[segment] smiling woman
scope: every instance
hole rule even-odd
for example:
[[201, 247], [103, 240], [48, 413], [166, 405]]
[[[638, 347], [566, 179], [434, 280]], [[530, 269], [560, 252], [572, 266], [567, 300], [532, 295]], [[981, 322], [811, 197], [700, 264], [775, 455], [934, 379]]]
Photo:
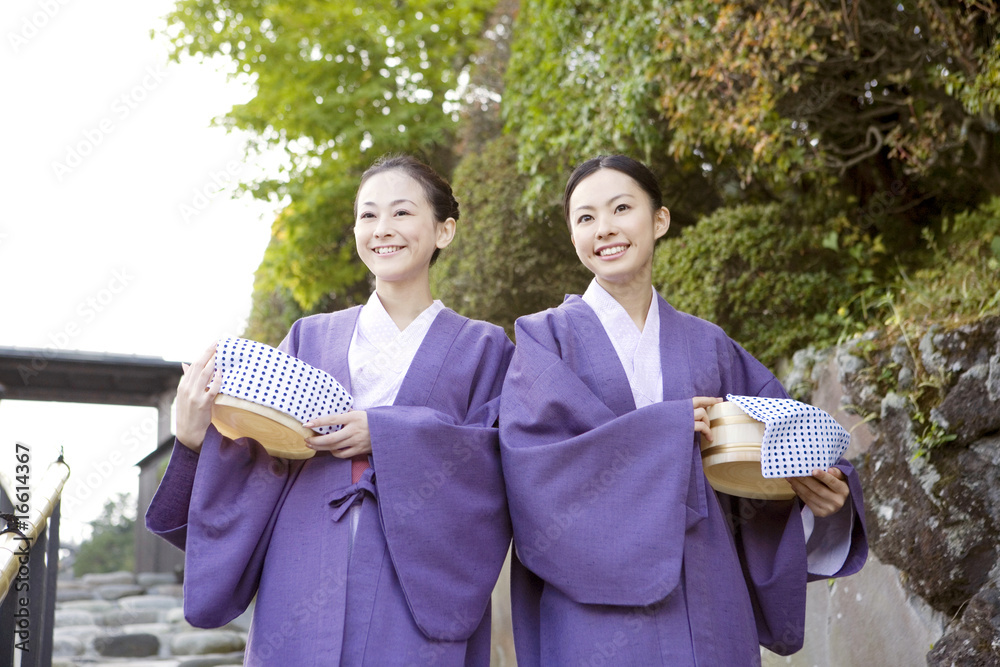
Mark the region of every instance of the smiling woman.
[[[579, 182], [566, 202], [572, 242], [581, 261], [595, 276], [596, 282], [605, 290], [618, 292], [625, 300], [637, 296], [639, 305], [648, 304], [650, 291], [653, 250], [657, 240], [669, 230], [670, 216], [668, 209], [658, 204], [630, 175], [612, 168], [601, 169]], [[633, 319], [637, 327], [642, 328], [646, 309], [637, 308]]]
[[860, 484], [855, 470], [843, 459], [834, 467], [789, 480], [798, 499], [760, 502], [715, 492], [705, 480], [697, 436], [711, 437], [707, 409], [729, 394], [787, 398], [775, 376], [714, 325], [675, 310], [651, 288], [651, 265], [655, 241], [666, 233], [670, 220], [654, 176], [645, 166], [623, 155], [585, 161], [570, 177], [563, 201], [577, 255], [595, 277], [583, 296], [569, 296], [560, 307], [522, 318], [516, 323], [517, 347], [503, 388], [500, 413], [501, 453], [514, 534], [511, 586], [516, 654], [520, 667], [576, 664], [759, 665], [759, 644], [786, 655], [802, 646], [806, 578], [849, 575], [861, 568], [867, 552]]
[[354, 397], [354, 409], [344, 414], [323, 416], [303, 424], [308, 428], [340, 424], [342, 430], [306, 439], [318, 455], [305, 461], [273, 459], [257, 441], [225, 439], [209, 422], [219, 380], [212, 381], [214, 346], [187, 369], [178, 389], [177, 436], [172, 459], [146, 517], [149, 529], [185, 550], [185, 615], [194, 626], [219, 627], [241, 614], [256, 595], [255, 614], [245, 658], [247, 665], [405, 664], [488, 665], [490, 646], [490, 596], [509, 545], [510, 529], [498, 454], [499, 391], [513, 348], [501, 328], [462, 317], [431, 297], [428, 273], [433, 258], [454, 236], [459, 209], [448, 184], [427, 166], [404, 155], [381, 160], [364, 173], [355, 203], [355, 235], [359, 256], [375, 277], [376, 288], [366, 305], [297, 321], [279, 348], [333, 375]]
[[433, 171], [411, 158], [395, 157], [381, 161], [366, 172], [355, 201], [355, 238], [359, 257], [376, 278], [376, 291], [383, 302], [391, 301], [399, 306], [394, 320], [402, 330], [409, 321], [432, 303], [428, 271], [442, 249], [449, 245], [455, 234], [459, 208], [449, 186]]

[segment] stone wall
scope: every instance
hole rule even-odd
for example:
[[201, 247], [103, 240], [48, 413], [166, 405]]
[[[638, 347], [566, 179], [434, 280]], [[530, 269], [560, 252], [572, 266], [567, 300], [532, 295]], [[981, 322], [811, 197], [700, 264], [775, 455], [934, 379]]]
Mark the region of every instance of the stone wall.
[[107, 574], [89, 574], [77, 579], [63, 573], [58, 581], [53, 642], [53, 667], [111, 666], [206, 667], [241, 665], [249, 624], [249, 613], [220, 629], [209, 630], [193, 628], [184, 620], [182, 608], [182, 587], [170, 574], [116, 572]]
[[801, 399], [823, 407], [853, 432], [848, 457], [859, 471], [866, 496], [866, 515], [871, 551], [865, 570], [845, 579], [809, 584], [806, 647], [790, 659], [767, 654], [764, 665], [856, 666], [865, 665], [1000, 665], [1000, 377], [1000, 317], [946, 332], [936, 327], [920, 336], [899, 336], [894, 342], [869, 336], [821, 353], [806, 351], [798, 353], [784, 382]]

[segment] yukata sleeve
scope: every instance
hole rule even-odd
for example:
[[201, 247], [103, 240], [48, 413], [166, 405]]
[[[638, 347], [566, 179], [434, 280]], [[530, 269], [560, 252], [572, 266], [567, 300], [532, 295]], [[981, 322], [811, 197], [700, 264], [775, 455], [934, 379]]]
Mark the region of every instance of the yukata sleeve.
[[170, 460], [145, 516], [146, 527], [152, 533], [164, 539], [177, 548], [184, 550], [186, 541], [189, 507], [199, 455], [175, 439]]
[[386, 542], [409, 608], [417, 625], [430, 638], [449, 641], [466, 641], [480, 624], [507, 553], [511, 532], [498, 449], [497, 421], [500, 389], [513, 346], [500, 329], [453, 355], [435, 383], [431, 395], [460, 392], [454, 403], [468, 406], [463, 416], [429, 406], [385, 406], [367, 410], [379, 507]]
[[531, 571], [578, 603], [638, 606], [651, 604], [667, 596], [679, 582], [687, 524], [704, 515], [692, 486], [696, 486], [693, 408], [690, 399], [660, 402], [617, 416], [560, 357], [560, 342], [547, 318], [522, 318], [517, 325], [517, 346], [502, 391], [500, 417], [501, 451], [517, 557]]
[[290, 462], [273, 458], [255, 441], [242, 439], [233, 441], [223, 437], [212, 426], [202, 448], [190, 500], [185, 554], [184, 607], [186, 619], [195, 627], [220, 627], [238, 616], [245, 610], [256, 593], [264, 561], [279, 509], [300, 462]]
[[[218, 627], [234, 619], [246, 609], [256, 592], [278, 510], [301, 463], [272, 458], [257, 442], [244, 439], [234, 441], [222, 436], [214, 426], [210, 426], [200, 453], [196, 457], [196, 465], [188, 493], [187, 521], [185, 543], [184, 609], [187, 620], [196, 627]], [[297, 327], [293, 328], [280, 347], [295, 356]], [[177, 507], [181, 506], [182, 486], [177, 484]]]

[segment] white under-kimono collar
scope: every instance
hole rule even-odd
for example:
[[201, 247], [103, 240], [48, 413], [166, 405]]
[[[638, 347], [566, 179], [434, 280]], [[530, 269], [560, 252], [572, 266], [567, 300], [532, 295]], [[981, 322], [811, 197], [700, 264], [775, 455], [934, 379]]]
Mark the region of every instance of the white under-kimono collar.
[[394, 401], [412, 361], [438, 313], [445, 308], [442, 302], [436, 299], [401, 332], [385, 309], [375, 292], [361, 309], [348, 353], [352, 392], [355, 409], [366, 409], [378, 406], [391, 405]]
[[660, 350], [660, 331], [659, 310], [654, 289], [643, 329], [639, 330], [623, 306], [594, 279], [588, 287], [582, 298], [596, 313], [616, 352], [625, 371], [637, 409], [663, 400], [662, 374]]

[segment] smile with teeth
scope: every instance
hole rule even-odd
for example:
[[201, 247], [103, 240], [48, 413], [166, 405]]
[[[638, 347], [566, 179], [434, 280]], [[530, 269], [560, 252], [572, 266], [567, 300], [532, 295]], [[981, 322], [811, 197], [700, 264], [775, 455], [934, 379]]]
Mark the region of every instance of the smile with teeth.
[[389, 254], [400, 250], [403, 246], [383, 246], [381, 247], [374, 248], [373, 252], [376, 254]]
[[607, 256], [619, 254], [625, 252], [628, 246], [622, 245], [617, 245], [602, 249], [598, 252], [598, 256]]

